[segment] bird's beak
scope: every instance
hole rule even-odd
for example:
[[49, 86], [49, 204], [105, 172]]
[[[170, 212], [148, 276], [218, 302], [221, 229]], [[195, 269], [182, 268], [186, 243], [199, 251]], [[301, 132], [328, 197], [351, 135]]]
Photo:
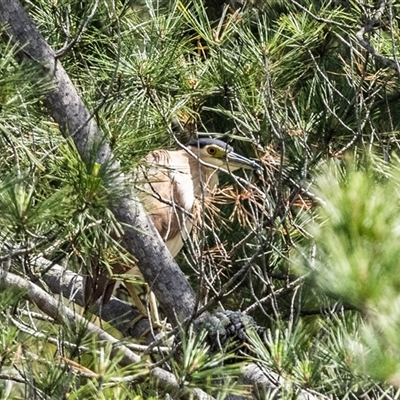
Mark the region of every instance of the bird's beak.
[[242, 168], [249, 169], [260, 170], [261, 168], [259, 164], [253, 161], [234, 152], [228, 152], [226, 158], [227, 156], [227, 160], [228, 168], [231, 169], [237, 169]]

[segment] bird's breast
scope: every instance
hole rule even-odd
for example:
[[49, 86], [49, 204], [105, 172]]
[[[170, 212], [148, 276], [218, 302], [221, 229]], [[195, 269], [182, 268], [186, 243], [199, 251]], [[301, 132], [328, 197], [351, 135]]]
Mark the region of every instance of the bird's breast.
[[193, 181], [190, 174], [178, 171], [174, 171], [171, 177], [174, 183], [174, 200], [180, 207], [184, 208], [187, 212], [192, 212], [193, 207], [195, 198]]

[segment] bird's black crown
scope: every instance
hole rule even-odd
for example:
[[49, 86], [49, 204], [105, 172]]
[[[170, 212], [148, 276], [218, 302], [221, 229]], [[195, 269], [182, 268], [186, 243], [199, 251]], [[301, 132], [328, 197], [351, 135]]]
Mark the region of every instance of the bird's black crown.
[[188, 142], [185, 146], [189, 146], [197, 148], [203, 148], [206, 146], [212, 145], [217, 146], [229, 152], [233, 151], [233, 147], [229, 145], [221, 140], [217, 139], [207, 138], [199, 138], [197, 139], [193, 139]]

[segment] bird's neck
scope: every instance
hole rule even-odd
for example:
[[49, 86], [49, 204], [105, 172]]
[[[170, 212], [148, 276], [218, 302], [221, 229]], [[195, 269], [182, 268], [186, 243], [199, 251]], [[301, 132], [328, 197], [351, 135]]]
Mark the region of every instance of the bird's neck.
[[202, 196], [209, 197], [214, 189], [217, 187], [219, 182], [218, 177], [218, 171], [215, 169], [206, 167], [200, 164], [198, 160], [193, 157], [190, 157], [190, 166], [192, 178], [194, 185], [194, 192], [195, 196]]

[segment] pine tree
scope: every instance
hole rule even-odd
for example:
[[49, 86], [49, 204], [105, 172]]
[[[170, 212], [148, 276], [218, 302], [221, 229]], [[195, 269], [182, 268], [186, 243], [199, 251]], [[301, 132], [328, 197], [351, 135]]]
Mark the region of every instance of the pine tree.
[[[9, 34], [22, 29], [12, 8], [21, 4], [16, 0], [0, 4], [1, 47], [0, 74], [0, 288], [0, 398], [161, 398], [200, 397], [205, 393], [217, 398], [250, 397], [251, 390], [240, 382], [258, 383], [259, 399], [267, 396], [323, 398], [396, 398], [399, 381], [397, 325], [397, 222], [399, 167], [396, 155], [400, 116], [397, 105], [400, 68], [397, 59], [399, 7], [395, 2], [304, 1], [232, 2], [170, 1], [135, 4], [125, 1], [49, 1], [21, 2], [46, 43], [54, 50], [59, 74], [62, 65], [82, 101], [75, 118], [62, 118], [78, 103], [54, 102], [57, 83], [31, 51], [38, 38], [31, 36], [29, 45]], [[129, 229], [126, 218], [127, 179], [146, 153], [159, 148], [171, 148], [195, 135], [220, 138], [233, 143], [240, 153], [259, 160], [263, 175], [225, 176], [215, 198], [176, 262], [165, 256], [166, 273], [176, 274], [176, 293], [157, 293], [162, 309], [175, 330], [174, 342], [164, 340], [152, 346], [134, 344], [137, 326], [118, 317], [133, 310], [119, 302], [96, 311], [101, 320], [57, 294], [67, 283], [77, 291], [76, 302], [81, 301], [81, 278], [95, 268], [109, 268], [113, 261], [135, 263], [135, 241], [124, 248], [119, 238]], [[210, 332], [197, 331], [174, 312], [189, 318], [201, 302], [204, 311], [220, 316], [222, 310], [240, 311], [252, 317], [263, 330], [253, 331], [246, 324], [245, 345], [230, 340], [222, 349], [209, 344]], [[227, 337], [233, 320], [225, 316], [219, 322]], [[152, 264], [143, 278], [152, 283]], [[146, 256], [138, 262], [155, 262]], [[185, 292], [189, 301], [178, 301]]]

